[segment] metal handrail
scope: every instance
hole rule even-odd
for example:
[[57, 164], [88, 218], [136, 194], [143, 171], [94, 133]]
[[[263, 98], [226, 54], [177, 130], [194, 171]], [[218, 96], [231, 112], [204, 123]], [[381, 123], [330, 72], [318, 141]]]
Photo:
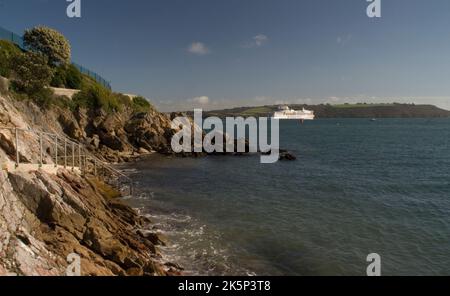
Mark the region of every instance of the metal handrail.
[[[6, 127], [0, 126], [0, 130], [8, 130], [14, 135], [15, 139], [16, 160], [14, 161], [17, 169], [20, 165], [20, 154], [19, 150], [20, 144], [20, 132], [29, 132], [39, 137], [39, 167], [42, 167], [44, 162], [44, 136], [48, 136], [53, 143], [52, 144], [55, 150], [54, 161], [55, 167], [58, 167], [58, 158], [64, 158], [64, 168], [71, 167], [74, 171], [77, 161], [81, 174], [88, 173], [88, 162], [94, 163], [93, 164], [94, 175], [98, 176], [98, 171], [102, 169], [107, 172], [116, 177], [118, 182], [117, 187], [121, 188], [124, 183], [128, 184], [130, 196], [133, 194], [133, 182], [129, 177], [114, 168], [88, 151], [84, 145], [77, 141], [68, 137], [54, 133], [30, 129], [26, 129], [15, 127]], [[59, 147], [63, 151], [63, 155], [58, 155], [58, 151]], [[68, 165], [68, 161], [71, 157], [72, 161], [72, 165]], [[125, 180], [125, 182], [121, 182], [121, 178]], [[60, 142], [64, 145], [59, 146]], [[68, 154], [69, 150], [73, 153]], [[52, 155], [48, 155], [52, 158]]]

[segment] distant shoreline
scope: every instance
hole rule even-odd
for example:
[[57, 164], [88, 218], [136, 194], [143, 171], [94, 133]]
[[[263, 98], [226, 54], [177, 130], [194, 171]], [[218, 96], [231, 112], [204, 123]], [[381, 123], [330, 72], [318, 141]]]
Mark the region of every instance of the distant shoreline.
[[[433, 105], [398, 104], [395, 103], [391, 104], [353, 104], [331, 105], [327, 104], [315, 105], [289, 105], [292, 109], [299, 110], [303, 108], [314, 111], [317, 119], [336, 118], [398, 118], [450, 118], [450, 111], [439, 108]], [[222, 118], [229, 117], [266, 117], [270, 116], [278, 109], [278, 105], [268, 105], [256, 107], [241, 107], [230, 109], [207, 111], [204, 112], [204, 116], [209, 117], [214, 116]]]

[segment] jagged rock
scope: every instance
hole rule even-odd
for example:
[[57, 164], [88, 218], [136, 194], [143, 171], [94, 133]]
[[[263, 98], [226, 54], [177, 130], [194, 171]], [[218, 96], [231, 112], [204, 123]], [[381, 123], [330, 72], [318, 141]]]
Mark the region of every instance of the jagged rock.
[[131, 268], [137, 268], [142, 269], [142, 268], [145, 263], [143, 265], [141, 262], [141, 264], [137, 262], [139, 260], [134, 260], [128, 257], [124, 259], [126, 260], [125, 261], [123, 265], [127, 270]]
[[[155, 259], [161, 260], [159, 252], [152, 242], [137, 234], [136, 230], [151, 222], [138, 216], [134, 210], [114, 199], [111, 192], [116, 192], [103, 182], [74, 174], [69, 170], [60, 169], [56, 175], [47, 173], [43, 170], [25, 172], [0, 170], [0, 276], [12, 272], [21, 275], [63, 275], [68, 264], [67, 256], [74, 252], [81, 257], [83, 275], [158, 275], [177, 274], [176, 270], [167, 272]], [[124, 154], [112, 149], [103, 142], [102, 133], [115, 137], [123, 151], [133, 153], [141, 148], [149, 150], [164, 149], [170, 150], [167, 135], [171, 135], [169, 118], [153, 110], [135, 119], [138, 121], [131, 135], [123, 128], [135, 114], [124, 112], [116, 114], [108, 114], [100, 110], [90, 111], [79, 108], [73, 112], [56, 107], [44, 112], [40, 107], [29, 101], [17, 101], [0, 96], [0, 119], [1, 123], [28, 129], [39, 129], [61, 133], [65, 132], [83, 143], [88, 143], [94, 151], [113, 162], [122, 161], [128, 157]], [[39, 158], [39, 136], [33, 133], [25, 133], [21, 139], [26, 145], [21, 145], [19, 151], [22, 160], [37, 162]], [[12, 160], [15, 155], [15, 147], [11, 135], [0, 130], [0, 160]], [[44, 164], [51, 164], [53, 159], [44, 152]], [[146, 148], [139, 145], [146, 142]]]
[[13, 139], [12, 139], [8, 137], [2, 133], [0, 133], [0, 149], [1, 149], [7, 154], [12, 156], [14, 155], [16, 151], [15, 146]]
[[159, 245], [166, 246], [167, 244], [167, 239], [161, 234], [156, 233], [152, 232], [139, 232], [140, 235], [149, 241], [154, 245]]
[[281, 152], [279, 156], [280, 161], [281, 160], [294, 161], [298, 158], [296, 156], [289, 152]]
[[65, 134], [74, 139], [80, 139], [82, 138], [84, 134], [80, 127], [80, 126], [73, 116], [71, 116], [65, 112], [62, 112], [58, 118], [58, 120], [62, 127]]
[[22, 203], [30, 212], [35, 213], [38, 219], [46, 223], [50, 223], [53, 222], [51, 217], [54, 206], [50, 194], [45, 186], [31, 175], [23, 173], [10, 173], [8, 177], [14, 190]]
[[125, 150], [125, 146], [123, 142], [122, 142], [120, 138], [111, 133], [107, 133], [101, 132], [99, 134], [100, 139], [102, 144], [113, 150], [123, 151]]
[[[154, 262], [149, 262], [144, 266], [143, 271], [144, 269], [144, 274], [152, 276], [155, 275], [160, 276], [164, 276], [169, 275], [165, 270], [161, 264]], [[170, 275], [177, 275], [174, 273]]]
[[98, 135], [96, 134], [94, 134], [92, 138], [92, 140], [90, 144], [94, 146], [95, 149], [98, 149], [100, 145], [100, 139]]
[[186, 117], [186, 114], [179, 112], [172, 112], [170, 115], [170, 119], [172, 122], [175, 118], [180, 117]]
[[177, 264], [172, 262], [168, 262], [168, 263], [163, 264], [168, 267], [177, 269], [178, 270], [184, 270], [182, 266], [181, 268], [181, 266]]
[[151, 152], [146, 149], [141, 147], [140, 149], [139, 147], [138, 153], [141, 154], [148, 154]]
[[126, 274], [129, 276], [143, 276], [144, 274], [144, 272], [142, 268], [137, 268], [137, 267], [135, 268], [131, 268], [126, 271]]
[[[280, 149], [279, 152], [279, 160], [295, 161], [298, 158], [295, 155], [290, 152], [286, 150]], [[264, 151], [266, 152], [261, 152], [262, 155], [270, 155], [271, 151]]]
[[126, 247], [120, 243], [117, 239], [114, 239], [113, 234], [107, 230], [103, 224], [98, 220], [94, 218], [89, 221], [86, 226], [86, 231], [83, 238], [84, 243], [90, 247], [101, 255], [107, 258], [120, 265], [124, 263], [126, 258], [128, 254]]

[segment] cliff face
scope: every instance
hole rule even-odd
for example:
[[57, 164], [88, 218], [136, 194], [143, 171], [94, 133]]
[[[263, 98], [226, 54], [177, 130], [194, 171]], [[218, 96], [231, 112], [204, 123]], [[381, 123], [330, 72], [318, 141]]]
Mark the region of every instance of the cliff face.
[[74, 111], [61, 107], [56, 106], [44, 111], [30, 101], [13, 102], [15, 108], [19, 110], [24, 119], [32, 125], [60, 134], [64, 133], [71, 138], [75, 139], [82, 143], [91, 151], [101, 156], [106, 160], [112, 162], [118, 162], [126, 160], [133, 156], [137, 156], [154, 151], [162, 153], [170, 153], [170, 142], [174, 132], [171, 128], [171, 121], [169, 117], [152, 108], [146, 113], [136, 113], [129, 109], [125, 109], [119, 112], [107, 113], [101, 109], [91, 110], [81, 108]]
[[57, 175], [50, 175], [39, 171], [24, 173], [0, 172], [0, 276], [10, 273], [20, 275], [65, 275], [69, 263], [67, 257], [74, 252], [81, 257], [81, 271], [83, 275], [163, 275], [168, 273], [159, 263], [160, 259], [155, 246], [150, 239], [145, 238], [140, 229], [145, 228], [149, 221], [137, 216], [132, 209], [109, 196], [110, 189], [99, 180], [82, 178], [61, 169]]
[[[0, 275], [10, 274], [27, 275], [64, 275], [69, 264], [67, 256], [74, 253], [81, 257], [81, 272], [85, 275], [162, 275], [179, 273], [172, 267], [165, 267], [156, 247], [162, 242], [158, 236], [145, 230], [151, 228], [151, 223], [147, 219], [140, 217], [130, 208], [117, 199], [120, 193], [93, 176], [82, 176], [65, 169], [58, 169], [56, 174], [40, 170], [6, 170], [3, 166], [0, 171]], [[99, 151], [107, 159], [115, 161], [123, 160], [133, 154], [145, 153], [149, 150], [167, 151], [167, 136], [171, 134], [169, 118], [153, 110], [146, 114], [135, 114], [127, 111], [117, 114], [79, 110], [74, 113], [57, 107], [45, 112], [31, 102], [19, 102], [2, 95], [0, 99], [0, 127], [10, 127], [46, 129], [53, 132], [63, 132], [89, 145], [91, 150]], [[14, 160], [16, 154], [13, 134], [10, 130], [0, 129], [0, 164]], [[20, 139], [27, 144], [20, 145], [19, 154], [22, 163], [33, 163], [38, 157], [39, 139], [32, 134]], [[45, 163], [52, 163], [52, 158], [44, 155]]]
[[113, 162], [122, 160], [126, 160], [127, 156], [143, 154], [153, 151], [164, 153], [170, 152], [170, 141], [171, 137], [174, 133], [170, 127], [171, 123], [167, 116], [152, 109], [146, 113], [134, 113], [127, 110], [119, 113], [115, 113], [107, 114], [101, 110], [91, 111], [83, 109], [78, 110], [73, 114], [64, 110], [58, 109], [56, 114], [58, 122], [66, 134], [70, 137], [74, 138], [87, 145], [89, 149], [105, 156], [106, 159]]

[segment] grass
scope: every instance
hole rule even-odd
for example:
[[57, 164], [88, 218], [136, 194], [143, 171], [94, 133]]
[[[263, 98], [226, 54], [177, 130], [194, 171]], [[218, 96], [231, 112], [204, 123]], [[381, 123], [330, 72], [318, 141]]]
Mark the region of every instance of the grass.
[[389, 103], [373, 104], [359, 103], [357, 104], [344, 104], [332, 105], [333, 108], [345, 109], [346, 108], [363, 108], [380, 107], [386, 107], [393, 106], [396, 104]]
[[273, 110], [271, 108], [267, 107], [254, 107], [256, 108], [251, 108], [246, 110], [243, 112], [242, 113], [243, 116], [257, 116], [263, 114], [268, 114], [273, 112]]

